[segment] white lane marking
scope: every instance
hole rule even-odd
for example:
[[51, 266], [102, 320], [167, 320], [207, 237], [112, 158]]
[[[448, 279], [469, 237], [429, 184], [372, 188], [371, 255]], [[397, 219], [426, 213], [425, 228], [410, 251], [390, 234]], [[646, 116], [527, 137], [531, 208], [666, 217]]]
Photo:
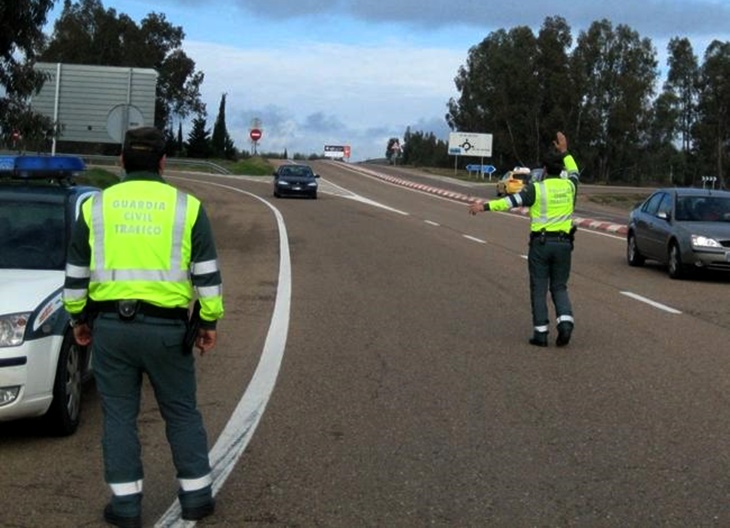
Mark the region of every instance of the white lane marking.
[[[207, 182], [211, 184], [250, 196], [262, 202], [274, 212], [279, 233], [279, 270], [277, 291], [272, 317], [262, 353], [256, 369], [245, 391], [238, 404], [209, 454], [212, 470], [212, 487], [214, 495], [220, 490], [251, 439], [263, 414], [276, 382], [285, 350], [289, 324], [291, 300], [291, 266], [288, 237], [285, 223], [280, 211], [269, 202], [251, 193], [225, 185]], [[155, 524], [155, 528], [186, 526], [195, 526], [195, 521], [182, 521], [179, 502], [175, 501]], [[185, 180], [200, 183], [195, 180]]]
[[462, 234], [463, 237], [469, 240], [482, 244], [486, 244], [487, 242], [481, 239], [475, 237], [469, 236], [471, 235]]
[[333, 194], [349, 199], [384, 209], [404, 216], [409, 216], [409, 213], [399, 210], [369, 199], [355, 193], [347, 189], [328, 180], [321, 179], [323, 182], [341, 192]]
[[411, 214], [388, 206], [353, 193], [352, 195], [344, 195], [343, 198], [344, 198], [381, 208], [386, 210], [392, 212], [405, 216], [409, 216]]
[[436, 222], [428, 220], [424, 220], [425, 223], [436, 227], [440, 227], [440, 224]]
[[674, 314], [680, 314], [683, 312], [649, 299], [641, 296], [632, 292], [622, 291], [621, 294], [645, 303], [650, 305], [661, 310]]
[[593, 234], [606, 237], [615, 239], [617, 240], [626, 241], [626, 236], [618, 236], [614, 234], [604, 232], [590, 229], [585, 229], [579, 228], [578, 231], [580, 232]]

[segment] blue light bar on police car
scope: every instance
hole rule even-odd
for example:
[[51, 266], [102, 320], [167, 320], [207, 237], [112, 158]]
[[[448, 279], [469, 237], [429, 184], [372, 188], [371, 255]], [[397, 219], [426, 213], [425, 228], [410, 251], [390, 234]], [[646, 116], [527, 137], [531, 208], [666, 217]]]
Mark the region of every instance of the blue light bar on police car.
[[15, 166], [15, 156], [0, 156], [0, 173], [13, 173]]
[[0, 156], [0, 173], [10, 174], [13, 178], [28, 179], [37, 179], [63, 177], [68, 177], [74, 174], [85, 170], [85, 164], [82, 159], [74, 156]]
[[56, 172], [79, 172], [85, 170], [85, 164], [80, 158], [72, 156], [21, 156], [15, 158], [15, 170], [25, 172], [45, 172], [49, 171]]

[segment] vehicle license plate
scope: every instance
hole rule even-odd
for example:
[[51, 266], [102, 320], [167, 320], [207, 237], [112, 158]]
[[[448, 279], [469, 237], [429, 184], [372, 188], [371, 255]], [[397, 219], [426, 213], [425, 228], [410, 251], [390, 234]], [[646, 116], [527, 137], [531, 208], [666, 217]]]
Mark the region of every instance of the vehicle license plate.
[[294, 189], [293, 190], [297, 191], [301, 190], [301, 187], [297, 186], [296, 186], [292, 188]]

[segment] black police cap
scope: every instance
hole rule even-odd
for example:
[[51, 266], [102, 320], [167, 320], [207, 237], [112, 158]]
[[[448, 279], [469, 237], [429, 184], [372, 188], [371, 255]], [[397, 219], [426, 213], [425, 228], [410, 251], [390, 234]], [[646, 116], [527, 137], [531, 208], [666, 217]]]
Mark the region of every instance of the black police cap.
[[555, 176], [560, 175], [564, 168], [564, 163], [563, 159], [565, 154], [558, 152], [557, 149], [550, 148], [543, 157], [542, 163], [548, 175]]
[[141, 127], [130, 129], [126, 132], [124, 142], [123, 151], [128, 152], [157, 154], [161, 155], [165, 153], [166, 143], [163, 133], [154, 127]]

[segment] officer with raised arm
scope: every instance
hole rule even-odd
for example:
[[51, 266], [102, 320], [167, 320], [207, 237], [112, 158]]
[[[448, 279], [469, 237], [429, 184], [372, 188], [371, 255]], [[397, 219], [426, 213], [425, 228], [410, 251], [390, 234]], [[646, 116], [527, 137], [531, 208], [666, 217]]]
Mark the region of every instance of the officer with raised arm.
[[505, 211], [518, 207], [528, 207], [531, 222], [528, 261], [533, 328], [533, 335], [529, 340], [530, 344], [542, 347], [548, 346], [549, 318], [547, 295], [549, 290], [553, 302], [557, 319], [557, 334], [556, 345], [562, 347], [569, 343], [575, 323], [567, 286], [571, 268], [571, 261], [575, 228], [571, 223], [577, 192], [579, 174], [577, 164], [568, 150], [567, 137], [561, 132], [557, 132], [553, 145], [543, 160], [545, 176], [540, 182], [532, 182], [520, 192], [487, 202], [473, 202], [469, 207], [469, 213], [473, 215], [483, 211]]

